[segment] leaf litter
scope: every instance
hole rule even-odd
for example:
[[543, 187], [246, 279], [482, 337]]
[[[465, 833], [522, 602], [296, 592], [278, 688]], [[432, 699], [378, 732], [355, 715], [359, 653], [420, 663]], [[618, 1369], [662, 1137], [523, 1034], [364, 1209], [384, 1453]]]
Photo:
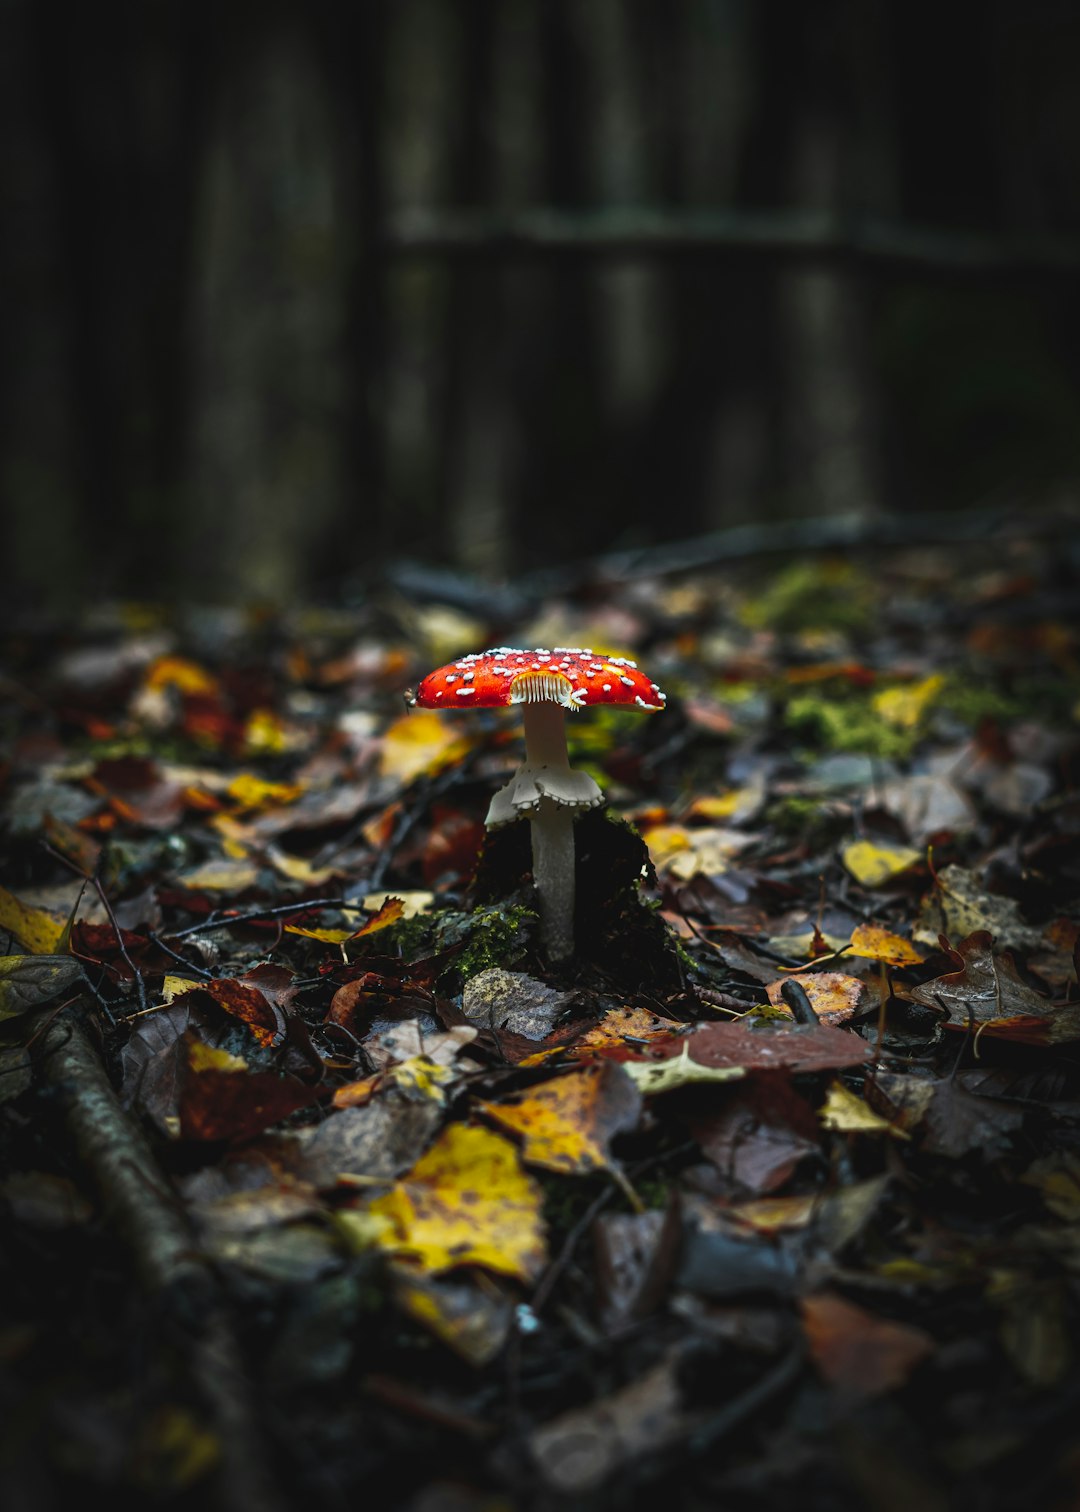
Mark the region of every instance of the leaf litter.
[[[14, 626], [4, 640], [11, 679], [38, 692], [7, 714], [0, 782], [6, 861], [0, 900], [0, 1193], [7, 1219], [0, 1354], [28, 1407], [0, 1483], [18, 1505], [44, 1484], [143, 1495], [152, 1451], [156, 1501], [218, 1497], [272, 1466], [276, 1506], [354, 1499], [381, 1482], [391, 1509], [609, 1507], [864, 1507], [965, 1504], [993, 1511], [1075, 1505], [1080, 1178], [1080, 796], [1080, 625], [1060, 592], [1064, 564], [1034, 542], [956, 556], [947, 580], [918, 552], [590, 584], [509, 630], [496, 619], [374, 592], [358, 607], [223, 618], [101, 610], [85, 647], [77, 624]], [[556, 970], [544, 956], [525, 825], [484, 833], [486, 805], [520, 760], [518, 729], [498, 711], [401, 714], [401, 693], [433, 663], [507, 639], [639, 657], [670, 693], [664, 717], [630, 721], [587, 710], [570, 723], [571, 754], [609, 800], [577, 823], [577, 956]], [[222, 1386], [200, 1364], [201, 1328], [240, 1362]], [[184, 1274], [183, 1296], [153, 1280]]]

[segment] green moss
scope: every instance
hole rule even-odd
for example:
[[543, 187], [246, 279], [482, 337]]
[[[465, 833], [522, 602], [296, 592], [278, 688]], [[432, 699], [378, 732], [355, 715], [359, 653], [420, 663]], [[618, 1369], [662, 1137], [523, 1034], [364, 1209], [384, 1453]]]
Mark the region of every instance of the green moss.
[[883, 758], [902, 759], [910, 755], [921, 735], [920, 728], [900, 729], [884, 720], [865, 697], [825, 698], [818, 695], [802, 694], [789, 701], [784, 712], [785, 724], [791, 729], [827, 751], [862, 753]]
[[1007, 722], [1020, 718], [1025, 712], [1024, 702], [979, 678], [954, 673], [948, 679], [938, 699], [940, 707], [973, 728], [986, 719]]
[[766, 628], [788, 633], [819, 629], [839, 631], [849, 634], [863, 634], [871, 629], [874, 622], [878, 591], [872, 578], [841, 557], [796, 561], [777, 574], [757, 596], [741, 606], [740, 617], [752, 629]]
[[379, 954], [397, 955], [409, 962], [447, 954], [446, 966], [438, 979], [439, 990], [455, 992], [472, 976], [492, 967], [510, 968], [523, 961], [538, 922], [535, 912], [521, 905], [492, 903], [479, 906], [472, 911], [444, 910], [402, 920], [370, 937], [370, 949]]

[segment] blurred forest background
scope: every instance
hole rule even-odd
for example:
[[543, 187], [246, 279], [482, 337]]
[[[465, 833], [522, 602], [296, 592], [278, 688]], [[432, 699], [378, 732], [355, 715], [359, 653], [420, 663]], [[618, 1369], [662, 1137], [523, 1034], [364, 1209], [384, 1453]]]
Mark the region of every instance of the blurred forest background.
[[813, 0], [260, 0], [0, 0], [0, 140], [5, 228], [0, 244], [0, 462], [10, 607], [65, 602], [81, 594], [267, 602], [342, 593], [407, 559], [499, 579], [738, 525], [824, 516], [892, 517], [978, 510], [1031, 514], [1076, 503], [1080, 441], [1080, 7], [1072, 0]]

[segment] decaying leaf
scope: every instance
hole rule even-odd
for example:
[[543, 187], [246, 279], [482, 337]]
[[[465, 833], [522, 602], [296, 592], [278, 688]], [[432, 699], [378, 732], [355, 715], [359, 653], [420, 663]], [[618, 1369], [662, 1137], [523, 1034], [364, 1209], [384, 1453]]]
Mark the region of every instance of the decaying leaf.
[[980, 1033], [1041, 1044], [1080, 1038], [1080, 1016], [1065, 1005], [1057, 1007], [1025, 983], [1008, 957], [995, 952], [993, 938], [986, 930], [977, 930], [949, 951], [957, 969], [908, 989], [912, 1000], [949, 1013], [948, 1027], [966, 1031], [973, 1022]]
[[826, 1024], [838, 1025], [850, 1021], [864, 1004], [868, 991], [866, 984], [858, 978], [839, 972], [799, 972], [767, 984], [766, 991], [770, 1002], [782, 1017], [794, 1017], [790, 1008], [785, 1002], [782, 993], [785, 982], [794, 981], [803, 988], [819, 1021]]
[[953, 863], [938, 872], [935, 885], [925, 896], [918, 921], [913, 932], [916, 942], [936, 946], [942, 933], [951, 939], [961, 939], [977, 932], [986, 932], [992, 935], [998, 947], [1037, 948], [1042, 940], [1042, 931], [1023, 922], [1018, 903], [1010, 897], [988, 892], [981, 884], [975, 872]]
[[43, 954], [36, 955], [0, 957], [0, 1020], [19, 1016], [65, 993], [76, 990], [84, 977], [82, 964], [71, 956]]

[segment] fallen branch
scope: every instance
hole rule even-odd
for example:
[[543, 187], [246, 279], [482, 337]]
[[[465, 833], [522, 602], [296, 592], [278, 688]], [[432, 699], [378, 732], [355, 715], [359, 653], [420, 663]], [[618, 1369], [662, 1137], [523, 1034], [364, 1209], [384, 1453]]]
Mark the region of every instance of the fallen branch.
[[40, 1036], [41, 1062], [46, 1079], [66, 1097], [66, 1117], [77, 1152], [98, 1190], [107, 1218], [128, 1244], [145, 1289], [165, 1300], [187, 1348], [185, 1363], [189, 1380], [207, 1413], [222, 1453], [213, 1482], [214, 1502], [225, 1512], [256, 1506], [263, 1512], [281, 1512], [282, 1504], [268, 1474], [269, 1454], [260, 1439], [243, 1363], [214, 1274], [199, 1251], [188, 1221], [138, 1124], [120, 1106], [104, 1066], [75, 1010], [68, 1008], [53, 1018]]

